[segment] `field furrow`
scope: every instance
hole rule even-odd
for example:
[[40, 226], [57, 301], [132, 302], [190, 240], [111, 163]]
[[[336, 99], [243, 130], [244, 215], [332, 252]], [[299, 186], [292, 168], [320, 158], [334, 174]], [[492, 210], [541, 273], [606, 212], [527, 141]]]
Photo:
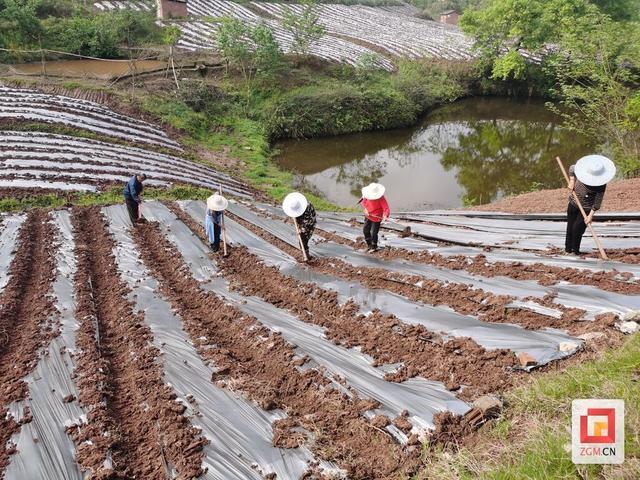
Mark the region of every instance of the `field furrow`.
[[[201, 353], [215, 362], [219, 371], [213, 378], [220, 384], [243, 392], [267, 409], [282, 408], [288, 415], [287, 419], [275, 425], [274, 443], [279, 446], [312, 445], [314, 453], [325, 460], [334, 461], [348, 472], [350, 478], [383, 478], [411, 471], [415, 464], [417, 450], [411, 449], [406, 451], [397, 444], [389, 433], [376, 430], [363, 415], [379, 406], [378, 402], [356, 395], [357, 389], [347, 390], [336, 380], [331, 381], [319, 370], [314, 368], [298, 369], [307, 362], [285, 338], [296, 328], [301, 341], [311, 335], [317, 345], [320, 337], [299, 321], [263, 302], [229, 292], [223, 280], [211, 280], [203, 287], [190, 273], [190, 268], [180, 251], [166, 239], [155, 223], [135, 229], [135, 236], [145, 263], [160, 283], [160, 289], [183, 319], [192, 338], [197, 339]], [[371, 390], [382, 380], [381, 372], [377, 378], [370, 374]], [[264, 321], [271, 325], [279, 324], [280, 335], [264, 326]], [[414, 394], [413, 401], [428, 402], [428, 397]], [[200, 271], [201, 266], [192, 264], [193, 269]], [[192, 238], [187, 229], [185, 238]], [[179, 227], [173, 224], [172, 231]]]
[[87, 425], [74, 428], [71, 432], [78, 448], [77, 459], [83, 469], [99, 477], [122, 478], [174, 478], [174, 470], [183, 478], [191, 478], [200, 474], [202, 461], [201, 440], [197, 431], [183, 414], [185, 407], [178, 401], [171, 387], [163, 381], [162, 363], [158, 361], [159, 352], [152, 344], [152, 333], [144, 321], [144, 316], [134, 310], [132, 303], [127, 298], [128, 288], [119, 275], [113, 254], [114, 242], [109, 235], [105, 221], [98, 207], [74, 210], [72, 219], [76, 240], [77, 271], [75, 277], [77, 316], [80, 321], [77, 343], [80, 349], [77, 371], [81, 402], [89, 411]]
[[16, 448], [9, 441], [11, 437], [19, 428], [19, 422], [29, 422], [30, 413], [25, 410], [19, 419], [6, 413], [10, 403], [23, 399], [27, 393], [27, 385], [22, 379], [35, 368], [39, 349], [44, 347], [55, 335], [54, 324], [55, 308], [51, 294], [55, 273], [55, 251], [51, 247], [54, 243], [54, 230], [48, 214], [42, 211], [32, 211], [27, 216], [18, 233], [16, 252], [9, 270], [9, 279], [0, 297], [0, 384], [2, 388], [0, 392], [0, 476], [3, 475], [9, 461], [8, 455]]
[[[400, 382], [412, 377], [419, 376], [444, 383], [449, 390], [456, 390], [465, 385], [461, 398], [472, 399], [480, 394], [500, 390], [510, 383], [510, 377], [517, 361], [509, 350], [494, 350], [489, 352], [470, 339], [462, 338], [447, 340], [437, 333], [429, 331], [423, 326], [405, 324], [393, 315], [384, 315], [378, 312], [365, 315], [358, 313], [358, 307], [352, 302], [340, 303], [337, 293], [323, 288], [312, 282], [301, 282], [283, 274], [275, 267], [265, 265], [258, 256], [252, 253], [245, 247], [235, 247], [230, 250], [230, 257], [221, 259], [221, 273], [230, 280], [232, 286], [246, 295], [255, 295], [272, 304], [285, 309], [305, 321], [325, 328], [327, 337], [336, 343], [349, 348], [359, 347], [374, 359], [375, 365], [400, 364], [399, 368], [389, 373], [385, 378]], [[206, 245], [207, 241], [203, 227], [183, 211], [175, 207], [171, 209]]]

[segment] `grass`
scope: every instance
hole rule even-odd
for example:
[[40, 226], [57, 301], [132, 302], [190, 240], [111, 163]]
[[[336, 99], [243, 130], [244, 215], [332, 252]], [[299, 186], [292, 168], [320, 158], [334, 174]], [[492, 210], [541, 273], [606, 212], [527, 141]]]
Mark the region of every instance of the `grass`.
[[[143, 107], [174, 127], [183, 130], [188, 136], [183, 141], [185, 145], [202, 147], [214, 153], [223, 153], [238, 160], [240, 171], [230, 172], [242, 178], [254, 187], [264, 192], [271, 198], [280, 202], [292, 189], [293, 174], [281, 169], [272, 161], [269, 142], [262, 126], [258, 121], [237, 115], [233, 112], [227, 112], [213, 118], [202, 112], [197, 112], [178, 99], [157, 96], [143, 101]], [[305, 191], [310, 200], [318, 210], [345, 210], [320, 197]]]
[[[560, 373], [550, 373], [538, 376], [530, 385], [518, 388], [506, 394], [507, 407], [503, 417], [492, 425], [485, 428], [473, 446], [464, 448], [455, 453], [441, 451], [425, 453], [427, 467], [416, 479], [436, 478], [440, 479], [533, 480], [589, 480], [604, 479], [637, 480], [640, 476], [640, 335], [636, 334], [627, 340], [621, 348], [604, 353], [601, 358], [585, 362]], [[575, 466], [571, 460], [571, 401], [584, 398], [608, 398], [625, 400], [625, 463], [619, 466], [589, 465]]]
[[[76, 205], [80, 206], [101, 205], [107, 205], [123, 203], [123, 187], [113, 187], [99, 193], [87, 192], [70, 192], [66, 194], [54, 193], [29, 197], [18, 199], [13, 197], [0, 199], [0, 212], [17, 212], [35, 208], [58, 208]], [[143, 196], [145, 200], [184, 200], [189, 199], [204, 200], [211, 195], [211, 190], [189, 186], [175, 186], [170, 188], [145, 188]]]

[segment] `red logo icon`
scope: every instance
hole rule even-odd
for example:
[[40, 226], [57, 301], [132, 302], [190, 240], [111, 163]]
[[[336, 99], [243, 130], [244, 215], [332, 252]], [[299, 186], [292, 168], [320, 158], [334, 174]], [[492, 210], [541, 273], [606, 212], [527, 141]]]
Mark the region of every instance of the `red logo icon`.
[[589, 408], [586, 415], [580, 415], [580, 443], [595, 443], [600, 444], [611, 443], [615, 443], [615, 408]]

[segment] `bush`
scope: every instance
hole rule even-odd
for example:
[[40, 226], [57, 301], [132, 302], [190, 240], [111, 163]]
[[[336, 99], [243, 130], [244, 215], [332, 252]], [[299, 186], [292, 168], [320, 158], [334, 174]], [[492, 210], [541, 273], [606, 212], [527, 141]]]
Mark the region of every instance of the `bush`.
[[129, 12], [108, 12], [90, 16], [76, 16], [68, 18], [57, 18], [51, 17], [42, 21], [44, 32], [45, 43], [48, 48], [83, 55], [104, 58], [117, 58], [122, 56], [120, 50], [121, 46], [132, 46], [161, 41], [161, 29], [154, 22], [154, 17], [151, 13]]
[[394, 128], [410, 125], [417, 119], [417, 107], [400, 92], [390, 87], [383, 87], [375, 84], [362, 90], [356, 86], [347, 84], [331, 84], [323, 86], [297, 89], [275, 100], [265, 114], [265, 121], [270, 138], [298, 138], [333, 135], [371, 130]]

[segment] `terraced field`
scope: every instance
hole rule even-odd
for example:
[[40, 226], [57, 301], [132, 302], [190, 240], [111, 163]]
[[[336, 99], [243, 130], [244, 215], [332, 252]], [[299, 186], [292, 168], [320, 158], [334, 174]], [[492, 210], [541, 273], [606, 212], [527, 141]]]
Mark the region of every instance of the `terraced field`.
[[[81, 479], [88, 471], [98, 478], [338, 478], [404, 478], [420, 469], [422, 446], [447, 415], [468, 415], [477, 397], [501, 392], [537, 373], [539, 367], [596, 349], [622, 338], [616, 327], [624, 313], [640, 309], [640, 222], [627, 218], [597, 225], [609, 245], [619, 248], [614, 261], [578, 260], [552, 254], [562, 235], [562, 223], [551, 219], [525, 220], [499, 215], [483, 219], [466, 212], [421, 212], [400, 215], [384, 229], [385, 248], [373, 255], [363, 253], [357, 221], [341, 214], [321, 214], [309, 264], [300, 263], [293, 226], [283, 223], [279, 209], [265, 204], [231, 203], [226, 221], [230, 247], [229, 257], [209, 253], [202, 224], [206, 206], [199, 201], [171, 203], [145, 202], [144, 213], [150, 223], [130, 229], [124, 206], [86, 207], [3, 216], [0, 231], [0, 316], [0, 471], [6, 479]], [[412, 235], [397, 234], [409, 225]]]
[[[0, 131], [0, 188], [96, 191], [107, 185], [124, 182], [136, 172], [145, 171], [149, 177], [147, 185], [164, 187], [179, 184], [215, 189], [221, 184], [227, 192], [245, 198], [250, 195], [247, 186], [225, 174], [178, 156], [183, 150], [179, 143], [171, 138], [157, 126], [115, 112], [97, 103], [64, 96], [46, 94], [34, 90], [0, 87], [0, 122], [6, 129]], [[67, 127], [100, 135], [101, 141], [67, 135], [17, 130], [24, 123]]]

